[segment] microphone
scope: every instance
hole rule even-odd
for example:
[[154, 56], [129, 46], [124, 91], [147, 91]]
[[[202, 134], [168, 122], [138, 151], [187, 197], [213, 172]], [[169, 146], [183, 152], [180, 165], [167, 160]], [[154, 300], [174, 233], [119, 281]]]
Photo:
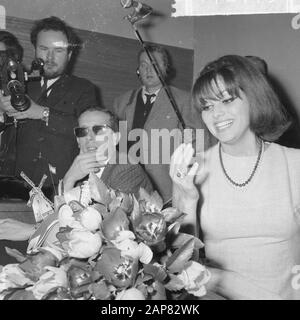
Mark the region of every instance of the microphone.
[[122, 7], [127, 8], [129, 8], [133, 6], [136, 7], [140, 4], [141, 6], [142, 4], [137, 1], [131, 0], [121, 0], [121, 3]]
[[125, 18], [129, 20], [132, 24], [136, 23], [136, 22], [145, 18], [153, 12], [153, 11], [152, 7], [138, 1], [130, 0], [120, 0], [121, 4], [123, 8], [128, 8], [133, 7], [134, 9], [133, 13], [126, 16]]

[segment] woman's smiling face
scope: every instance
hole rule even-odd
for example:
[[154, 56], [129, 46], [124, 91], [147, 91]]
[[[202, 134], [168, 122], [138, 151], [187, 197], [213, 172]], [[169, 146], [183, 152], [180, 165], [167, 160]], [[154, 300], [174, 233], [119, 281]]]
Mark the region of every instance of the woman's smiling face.
[[241, 89], [239, 92], [240, 97], [232, 96], [227, 90], [222, 79], [217, 79], [217, 81], [212, 83], [212, 92], [219, 92], [218, 96], [205, 98], [206, 103], [202, 107], [202, 118], [208, 129], [221, 143], [230, 144], [234, 144], [241, 141], [248, 136], [253, 134], [250, 129], [250, 122], [249, 101]]

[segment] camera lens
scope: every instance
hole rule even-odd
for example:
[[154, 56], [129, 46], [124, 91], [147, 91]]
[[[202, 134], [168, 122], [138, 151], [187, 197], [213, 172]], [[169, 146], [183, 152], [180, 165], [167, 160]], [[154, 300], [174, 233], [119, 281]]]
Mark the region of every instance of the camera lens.
[[30, 106], [30, 101], [26, 95], [25, 94], [25, 89], [21, 82], [17, 80], [11, 80], [7, 85], [7, 87], [11, 95], [11, 103], [14, 108], [18, 111], [26, 111]]

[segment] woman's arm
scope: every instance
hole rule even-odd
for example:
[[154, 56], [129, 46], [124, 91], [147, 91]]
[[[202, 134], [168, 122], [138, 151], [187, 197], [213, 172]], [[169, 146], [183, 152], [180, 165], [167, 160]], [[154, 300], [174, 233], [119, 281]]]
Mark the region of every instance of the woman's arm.
[[35, 231], [35, 226], [34, 224], [30, 224], [24, 223], [20, 221], [8, 218], [6, 219], [0, 219], [0, 240], [4, 240], [21, 241], [28, 240]]
[[197, 176], [197, 183], [202, 183], [204, 179], [205, 174], [199, 170], [199, 165], [196, 161], [191, 167], [191, 163], [193, 158], [194, 150], [191, 144], [181, 144], [174, 152], [171, 159], [170, 170], [170, 176], [173, 182], [173, 194], [172, 205], [177, 208], [181, 211], [187, 214], [184, 221], [184, 225], [192, 225], [195, 232], [197, 218], [196, 218], [198, 199], [199, 201], [199, 192], [195, 184], [195, 179]]
[[235, 272], [220, 269], [212, 267], [206, 266], [211, 273], [211, 277], [209, 281], [206, 285], [206, 289], [216, 293], [227, 299], [234, 300], [282, 300], [282, 298], [277, 294], [269, 291], [263, 288], [258, 286], [242, 276]]

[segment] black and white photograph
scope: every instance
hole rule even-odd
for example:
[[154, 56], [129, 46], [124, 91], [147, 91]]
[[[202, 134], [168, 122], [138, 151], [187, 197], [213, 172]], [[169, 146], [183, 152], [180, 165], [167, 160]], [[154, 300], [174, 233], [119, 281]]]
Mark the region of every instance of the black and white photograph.
[[176, 315], [201, 316], [215, 311], [206, 301], [225, 304], [231, 300], [300, 300], [300, 0], [0, 0], [0, 300], [94, 300], [92, 307], [98, 317], [166, 317]]

